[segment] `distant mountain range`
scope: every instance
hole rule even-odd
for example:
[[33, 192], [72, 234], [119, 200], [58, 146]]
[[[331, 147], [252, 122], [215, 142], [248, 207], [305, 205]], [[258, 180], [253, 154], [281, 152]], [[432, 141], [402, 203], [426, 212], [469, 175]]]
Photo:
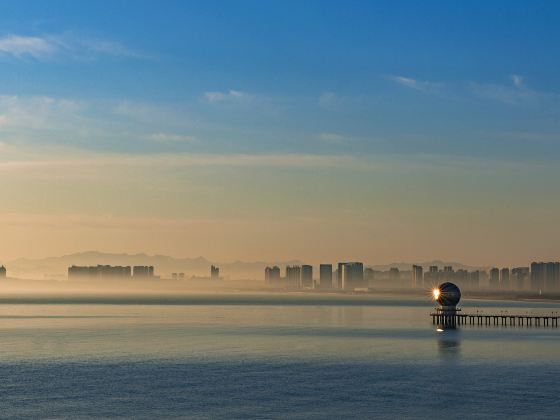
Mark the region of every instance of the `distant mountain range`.
[[[220, 267], [220, 275], [226, 279], [263, 279], [265, 266], [278, 265], [283, 269], [284, 265], [303, 264], [299, 260], [268, 262], [248, 262], [238, 261], [227, 263], [211, 261], [203, 257], [191, 258], [179, 258], [163, 255], [132, 254], [120, 253], [106, 253], [94, 251], [88, 251], [63, 256], [38, 259], [19, 258], [5, 264], [8, 270], [8, 275], [12, 277], [35, 278], [65, 278], [68, 266], [75, 265], [89, 266], [101, 264], [110, 265], [154, 265], [157, 276], [168, 277], [174, 272], [184, 272], [187, 277], [194, 276], [209, 276], [210, 265], [216, 265]], [[425, 267], [436, 265], [441, 266], [450, 265], [457, 269], [461, 268], [471, 270], [485, 268], [468, 266], [458, 263], [452, 263], [441, 261], [431, 261], [418, 263]], [[410, 270], [413, 263], [401, 262], [387, 265], [368, 265], [379, 270], [387, 270], [391, 267], [396, 267], [400, 270]]]

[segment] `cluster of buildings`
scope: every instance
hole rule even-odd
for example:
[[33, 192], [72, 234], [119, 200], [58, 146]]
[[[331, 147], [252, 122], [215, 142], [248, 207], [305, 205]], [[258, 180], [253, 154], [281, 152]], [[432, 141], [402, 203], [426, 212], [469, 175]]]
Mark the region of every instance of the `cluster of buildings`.
[[[219, 267], [212, 265], [210, 268], [210, 280], [220, 280], [220, 271]], [[184, 272], [173, 272], [171, 275], [172, 280], [185, 280], [186, 276]], [[190, 279], [196, 280], [205, 279], [194, 276]]]
[[1, 265], [3, 266], [0, 266], [0, 278], [6, 278], [7, 274], [7, 270], [6, 270], [5, 266]]
[[365, 274], [363, 263], [359, 262], [343, 262], [339, 264], [334, 272], [332, 264], [321, 264], [319, 267], [319, 279], [315, 280], [313, 274], [313, 266], [309, 265], [288, 265], [285, 269], [285, 277], [281, 276], [280, 268], [276, 266], [265, 268], [265, 282], [269, 287], [296, 289], [331, 289], [352, 290], [368, 287], [367, 278]]
[[412, 269], [412, 287], [419, 288], [432, 286], [445, 281], [450, 281], [462, 288], [479, 288], [483, 280], [486, 288], [492, 290], [529, 290], [541, 292], [560, 292], [560, 262], [533, 262], [529, 267], [499, 268], [495, 267], [487, 271], [477, 271], [469, 272], [462, 270], [455, 271], [450, 267], [444, 267], [442, 272], [436, 266], [429, 267], [429, 271], [423, 272], [423, 267], [414, 265]]
[[369, 267], [364, 267], [362, 262], [344, 262], [339, 264], [333, 269], [333, 264], [320, 264], [318, 276], [314, 276], [313, 265], [286, 265], [284, 277], [278, 266], [265, 267], [265, 282], [267, 286], [275, 288], [298, 289], [317, 289], [344, 290], [349, 291], [374, 288], [405, 288], [428, 289], [445, 282], [452, 282], [464, 290], [484, 289], [489, 290], [529, 290], [541, 292], [560, 292], [560, 262], [533, 262], [530, 267], [500, 268], [493, 268], [488, 271], [480, 270], [469, 271], [464, 269], [455, 270], [452, 266], [439, 267], [434, 265], [425, 268], [419, 265], [413, 265], [411, 270], [400, 271], [397, 267], [393, 267], [386, 271], [375, 270]]
[[560, 262], [533, 262], [531, 265], [531, 287], [533, 290], [552, 291], [560, 291]]
[[430, 266], [428, 271], [423, 272], [423, 267], [414, 265], [412, 269], [412, 288], [427, 288], [448, 281], [455, 283], [461, 288], [472, 289], [483, 288], [498, 291], [524, 290], [543, 291], [551, 292], [560, 291], [560, 263], [556, 262], [545, 263], [541, 262], [533, 262], [530, 267], [499, 268], [495, 267], [487, 271], [472, 271], [460, 270], [454, 271], [452, 267], [446, 266], [442, 271], [435, 266]]
[[462, 289], [478, 289], [480, 286], [481, 277], [485, 276], [478, 270], [469, 272], [469, 271], [462, 269], [455, 271], [452, 266], [444, 266], [442, 271], [438, 266], [429, 266], [428, 271], [424, 272], [423, 267], [418, 265], [412, 265], [412, 288], [431, 288], [445, 282], [450, 282], [454, 283]]
[[[149, 279], [154, 279], [160, 277], [155, 275], [153, 266], [116, 266], [108, 265], [86, 266], [79, 266], [73, 265], [68, 268], [68, 280], [85, 280], [108, 279], [132, 279], [136, 280]], [[210, 280], [220, 280], [220, 271], [219, 267], [212, 265], [210, 269]], [[184, 272], [175, 272], [170, 275], [173, 280], [184, 280], [186, 277]]]
[[68, 268], [68, 280], [82, 280], [105, 279], [128, 279], [132, 278], [137, 279], [145, 279], [154, 277], [154, 266], [114, 266], [108, 265], [86, 266], [77, 266], [73, 265]]

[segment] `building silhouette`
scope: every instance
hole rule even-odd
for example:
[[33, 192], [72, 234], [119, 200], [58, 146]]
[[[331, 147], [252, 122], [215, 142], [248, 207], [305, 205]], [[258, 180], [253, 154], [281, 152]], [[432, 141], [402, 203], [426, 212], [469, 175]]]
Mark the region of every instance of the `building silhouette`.
[[296, 265], [292, 265], [294, 266], [286, 266], [286, 286], [289, 288], [301, 288], [301, 267]]
[[332, 264], [320, 264], [319, 272], [320, 270], [319, 287], [322, 289], [329, 289], [333, 288], [333, 277]]
[[413, 265], [412, 268], [412, 287], [415, 288], [422, 288], [424, 279], [423, 272], [423, 266]]
[[3, 266], [0, 266], [0, 278], [6, 278], [7, 274], [7, 270], [6, 270], [5, 266], [1, 265]]
[[357, 288], [364, 288], [364, 276], [363, 263], [359, 262], [346, 262], [344, 263], [339, 263], [339, 276], [341, 284], [341, 288], [344, 290], [351, 291]]
[[301, 268], [301, 284], [303, 288], [312, 288], [313, 286], [313, 269], [311, 265], [302, 265]]
[[492, 268], [489, 272], [489, 287], [493, 289], [498, 289], [500, 284], [500, 272], [498, 268]]
[[132, 271], [130, 266], [112, 266], [108, 265], [86, 266], [77, 266], [73, 265], [68, 268], [68, 280], [85, 280], [108, 279], [130, 279], [131, 277]]
[[281, 286], [281, 282], [280, 269], [277, 265], [272, 267], [266, 267], [265, 270], [265, 284], [275, 287], [279, 287]]
[[531, 265], [531, 271], [530, 276], [531, 288], [536, 291], [544, 291], [551, 292], [560, 290], [560, 262], [533, 262]]
[[150, 278], [154, 277], [154, 267], [152, 266], [134, 266], [132, 271], [132, 275], [135, 279], [144, 278]]
[[513, 288], [519, 290], [523, 290], [528, 288], [528, 283], [530, 276], [530, 267], [517, 267], [512, 269], [511, 274], [511, 280]]
[[509, 268], [502, 268], [500, 271], [500, 288], [507, 290], [511, 288], [510, 276], [510, 272]]
[[213, 280], [218, 280], [220, 279], [219, 272], [219, 267], [212, 265], [210, 269], [210, 279]]

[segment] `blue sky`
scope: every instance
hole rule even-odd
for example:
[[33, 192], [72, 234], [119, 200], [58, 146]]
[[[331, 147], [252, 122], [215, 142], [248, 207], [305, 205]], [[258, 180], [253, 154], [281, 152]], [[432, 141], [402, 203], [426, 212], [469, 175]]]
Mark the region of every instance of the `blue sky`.
[[[467, 2], [203, 1], [110, 1], [0, 1], [0, 175], [5, 181], [0, 191], [9, 200], [2, 217], [22, 246], [0, 251], [9, 256], [48, 254], [51, 232], [46, 227], [35, 250], [26, 250], [27, 232], [13, 228], [14, 223], [55, 225], [68, 217], [79, 218], [56, 251], [88, 248], [83, 229], [104, 225], [98, 238], [90, 238], [92, 246], [109, 250], [102, 240], [110, 230], [117, 250], [165, 252], [177, 255], [205, 254], [209, 257], [247, 259], [307, 256], [311, 259], [353, 257], [379, 262], [449, 257], [483, 264], [494, 258], [509, 263], [555, 254], [557, 230], [545, 228], [559, 208], [556, 163], [560, 155], [560, 85], [558, 80], [560, 4], [553, 2]], [[237, 226], [223, 236], [219, 228], [204, 246], [196, 233], [190, 245], [178, 238], [170, 246], [159, 243], [142, 248], [102, 223], [108, 219], [143, 227], [169, 223], [203, 225], [209, 216], [218, 226]], [[492, 256], [492, 238], [502, 235], [514, 242], [521, 223], [522, 237], [540, 244], [531, 250], [523, 239]], [[362, 234], [349, 249], [342, 242], [350, 220], [359, 221]], [[301, 247], [290, 251], [285, 225], [301, 230]], [[95, 200], [82, 205], [71, 199], [73, 193], [93, 187]], [[325, 225], [329, 228], [323, 242], [335, 244], [322, 251], [309, 250]], [[441, 223], [441, 232], [426, 243], [426, 233], [417, 226], [421, 224]], [[476, 221], [477, 239], [450, 243], [445, 237], [468, 234]], [[251, 239], [233, 255], [229, 250], [247, 230]], [[262, 254], [260, 243], [278, 237], [278, 244]], [[262, 233], [272, 218], [280, 225], [267, 236]], [[387, 237], [403, 238], [409, 245], [395, 240], [387, 248]], [[156, 204], [138, 206], [144, 195]], [[36, 194], [50, 188], [50, 199]], [[223, 209], [216, 196], [229, 202]], [[349, 205], [332, 198], [342, 195]], [[300, 229], [306, 223], [317, 228]]]

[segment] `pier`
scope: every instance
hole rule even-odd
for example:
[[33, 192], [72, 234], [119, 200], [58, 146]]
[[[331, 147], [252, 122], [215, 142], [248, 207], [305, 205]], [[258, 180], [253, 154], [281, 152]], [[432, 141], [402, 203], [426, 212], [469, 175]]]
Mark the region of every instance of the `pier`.
[[546, 315], [538, 315], [504, 314], [460, 313], [460, 308], [454, 312], [444, 311], [437, 307], [435, 312], [430, 313], [434, 325], [440, 325], [446, 327], [461, 325], [498, 326], [552, 327], [558, 327], [558, 322], [560, 315], [556, 314]]

